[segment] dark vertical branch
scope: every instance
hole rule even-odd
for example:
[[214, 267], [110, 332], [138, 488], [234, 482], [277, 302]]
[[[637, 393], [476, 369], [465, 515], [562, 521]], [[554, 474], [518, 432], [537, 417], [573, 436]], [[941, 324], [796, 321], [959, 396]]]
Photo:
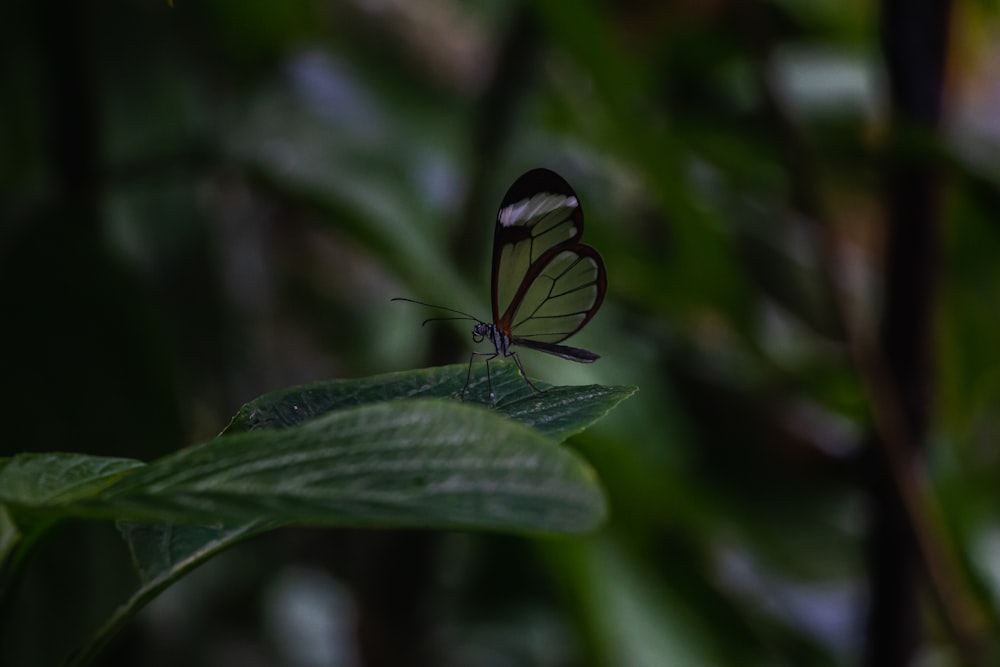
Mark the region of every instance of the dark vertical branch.
[[[869, 605], [865, 665], [911, 665], [921, 638], [917, 590], [920, 577], [919, 550], [905, 507], [895, 487], [889, 453], [906, 459], [904, 466], [919, 458], [925, 442], [930, 404], [930, 333], [940, 209], [939, 204], [940, 175], [930, 164], [891, 159], [887, 165], [885, 200], [887, 220], [884, 305], [878, 346], [906, 429], [905, 450], [895, 452], [886, 447], [874, 447], [869, 477], [870, 534], [868, 539]], [[892, 136], [894, 146], [907, 128], [923, 131], [936, 131], [940, 120], [950, 0], [885, 0], [882, 5], [881, 33], [890, 89]]]
[[457, 257], [463, 272], [469, 274], [481, 266], [492, 235], [492, 227], [489, 220], [477, 221], [473, 219], [484, 207], [488, 177], [510, 135], [518, 104], [535, 80], [535, 74], [541, 42], [541, 35], [535, 14], [526, 4], [518, 8], [510, 20], [505, 32], [490, 79], [479, 101], [472, 132], [469, 187], [452, 242], [452, 256]]
[[[490, 173], [509, 138], [518, 103], [531, 86], [541, 42], [541, 35], [534, 12], [527, 5], [516, 8], [505, 30], [490, 77], [477, 104], [471, 139], [471, 150], [468, 186], [450, 242], [450, 256], [454, 257], [462, 274], [478, 279], [477, 273], [490, 264], [482, 260], [488, 256], [492, 233], [491, 218], [477, 219], [487, 207], [486, 199]], [[430, 361], [436, 364], [452, 361], [454, 357], [454, 341], [443, 336], [435, 338]]]
[[43, 54], [45, 70], [46, 118], [48, 162], [52, 167], [56, 204], [75, 215], [67, 217], [87, 228], [77, 230], [88, 235], [97, 234], [100, 175], [98, 123], [93, 77], [88, 61], [91, 51], [85, 43], [90, 9], [84, 4], [63, 0], [49, 0], [38, 5], [38, 34], [44, 35]]
[[360, 559], [355, 585], [360, 607], [358, 637], [362, 664], [366, 667], [430, 667], [437, 663], [432, 639], [438, 629], [431, 609], [436, 575], [436, 551], [441, 539], [437, 533], [418, 531], [397, 531], [384, 534], [377, 533], [359, 534], [354, 538], [354, 547], [360, 550]]
[[[851, 315], [852, 306], [835, 286], [838, 265], [835, 234], [821, 195], [817, 165], [805, 138], [784, 110], [768, 76], [773, 37], [762, 4], [743, 5], [741, 31], [755, 66], [763, 101], [762, 112], [789, 172], [791, 202], [817, 228], [818, 253], [838, 320], [861, 381], [869, 397], [875, 434], [869, 450], [867, 488], [871, 511], [870, 537], [867, 545], [871, 599], [867, 626], [866, 665], [904, 665], [910, 662], [920, 640], [916, 587], [922, 575], [966, 664], [984, 664], [977, 640], [982, 635], [976, 610], [963, 585], [936, 506], [920, 475], [919, 452], [926, 435], [930, 390], [930, 308], [933, 295], [937, 230], [939, 176], [927, 161], [907, 165], [899, 158], [891, 162], [886, 181], [886, 205], [888, 214], [885, 309], [877, 342]], [[894, 138], [908, 130], [935, 131], [940, 117], [949, 8], [947, 0], [924, 2], [887, 0], [883, 15], [883, 31], [892, 91]]]
[[869, 598], [869, 604], [865, 626], [865, 645], [864, 664], [873, 667], [880, 665], [910, 665], [920, 642], [919, 609], [916, 587], [918, 583], [917, 552], [912, 532], [906, 521], [905, 508], [892, 487], [892, 463], [885, 459], [885, 448], [877, 446], [871, 446], [870, 468], [867, 484], [869, 517], [866, 555]]
[[[386, 536], [372, 536], [360, 542], [370, 548], [366, 564], [357, 581], [361, 609], [360, 630], [361, 659], [365, 667], [426, 666], [436, 664], [431, 638], [436, 630], [428, 612], [434, 579], [435, 553], [440, 537], [434, 533], [402, 531]], [[492, 235], [491, 219], [475, 219], [484, 208], [489, 174], [510, 134], [517, 105], [531, 81], [539, 43], [539, 34], [533, 13], [525, 6], [515, 11], [505, 32], [492, 75], [479, 102], [473, 130], [468, 188], [451, 243], [451, 256], [456, 258], [462, 273], [472, 275], [482, 267]], [[441, 363], [454, 360], [455, 348], [452, 340], [436, 336], [431, 363]]]
[[[922, 161], [890, 160], [887, 174], [886, 205], [888, 224], [886, 243], [885, 296], [881, 345], [889, 370], [896, 382], [907, 421], [915, 441], [926, 429], [926, 416], [929, 405], [929, 371], [930, 321], [937, 256], [941, 172], [933, 166]], [[891, 95], [892, 121], [897, 133], [911, 127], [918, 131], [937, 131], [940, 119], [950, 0], [886, 0], [883, 6], [882, 31]]]

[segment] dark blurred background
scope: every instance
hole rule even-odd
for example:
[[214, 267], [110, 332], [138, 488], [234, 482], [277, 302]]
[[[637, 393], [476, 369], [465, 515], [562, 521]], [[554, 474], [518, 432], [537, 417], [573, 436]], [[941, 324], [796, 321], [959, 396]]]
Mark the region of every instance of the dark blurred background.
[[[551, 383], [636, 384], [641, 392], [571, 444], [593, 463], [608, 492], [612, 518], [598, 534], [574, 540], [463, 534], [282, 530], [227, 551], [155, 600], [101, 657], [106, 665], [369, 667], [408, 666], [926, 665], [993, 664], [1000, 578], [1000, 447], [1000, 348], [997, 344], [1000, 150], [1000, 9], [995, 2], [813, 0], [629, 2], [402, 1], [44, 0], [5, 4], [0, 44], [0, 454], [58, 450], [150, 460], [217, 434], [244, 401], [286, 385], [466, 360], [471, 344], [467, 324], [420, 328], [426, 310], [388, 300], [399, 295], [488, 315], [489, 256], [496, 205], [513, 179], [535, 165], [556, 169], [575, 186], [587, 216], [586, 238], [606, 259], [611, 290], [601, 313], [572, 342], [603, 355], [592, 367], [524, 352], [528, 372]], [[122, 601], [133, 583], [123, 546], [109, 524], [64, 525], [39, 547], [2, 618], [0, 663], [52, 665]]]

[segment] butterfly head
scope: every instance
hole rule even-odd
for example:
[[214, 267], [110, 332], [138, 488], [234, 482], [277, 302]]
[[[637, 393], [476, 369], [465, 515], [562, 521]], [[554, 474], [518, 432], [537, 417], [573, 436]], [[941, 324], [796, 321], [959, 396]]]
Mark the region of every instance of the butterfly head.
[[477, 343], [482, 342], [486, 338], [492, 338], [493, 334], [494, 324], [480, 321], [473, 327], [472, 334], [474, 342]]

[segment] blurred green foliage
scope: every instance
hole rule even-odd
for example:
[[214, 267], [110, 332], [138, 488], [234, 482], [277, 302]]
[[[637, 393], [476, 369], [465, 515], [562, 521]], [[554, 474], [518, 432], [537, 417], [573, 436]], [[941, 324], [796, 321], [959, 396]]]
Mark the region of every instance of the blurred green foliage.
[[[572, 444], [594, 465], [608, 492], [611, 522], [591, 538], [537, 541], [499, 536], [286, 530], [244, 543], [157, 600], [108, 650], [105, 664], [464, 665], [844, 665], [858, 663], [867, 642], [866, 543], [872, 397], [845, 341], [841, 314], [874, 331], [883, 304], [886, 165], [905, 160], [937, 171], [944, 181], [933, 291], [933, 398], [924, 468], [945, 521], [937, 539], [958, 557], [957, 583], [969, 597], [982, 635], [993, 635], [999, 601], [1000, 347], [996, 345], [999, 152], [996, 3], [969, 3], [954, 7], [945, 128], [892, 142], [876, 5], [818, 0], [653, 3], [292, 0], [283, 3], [49, 0], [7, 7], [0, 66], [0, 403], [5, 427], [0, 453], [63, 451], [149, 460], [217, 434], [242, 402], [285, 385], [465, 360], [470, 346], [466, 325], [420, 328], [421, 314], [388, 299], [402, 295], [486, 315], [493, 216], [507, 184], [531, 166], [555, 168], [574, 185], [587, 216], [586, 240], [602, 252], [609, 270], [609, 296], [601, 312], [572, 342], [603, 355], [590, 367], [523, 353], [528, 372], [549, 381], [638, 385], [642, 392]], [[48, 665], [68, 649], [47, 640], [83, 632], [123, 600], [125, 548], [106, 525], [69, 524], [45, 541], [5, 603], [0, 663]], [[959, 664], [958, 651], [929, 586], [917, 583], [924, 625], [916, 645], [923, 664]]]

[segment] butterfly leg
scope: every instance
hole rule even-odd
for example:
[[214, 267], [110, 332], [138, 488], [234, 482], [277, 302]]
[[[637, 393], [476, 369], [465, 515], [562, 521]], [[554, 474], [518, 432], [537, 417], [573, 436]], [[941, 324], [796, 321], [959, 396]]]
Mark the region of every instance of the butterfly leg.
[[474, 359], [478, 356], [486, 356], [486, 362], [490, 404], [491, 408], [495, 403], [495, 397], [492, 386], [491, 375], [489, 367], [489, 361], [497, 357], [499, 353], [495, 352], [479, 352], [473, 351], [470, 356], [466, 382], [461, 393], [461, 400], [464, 401], [471, 378], [471, 371]]
[[516, 352], [510, 351], [508, 356], [512, 356], [522, 376], [529, 387], [536, 393], [542, 393], [530, 380], [527, 375], [524, 369], [520, 359]]

